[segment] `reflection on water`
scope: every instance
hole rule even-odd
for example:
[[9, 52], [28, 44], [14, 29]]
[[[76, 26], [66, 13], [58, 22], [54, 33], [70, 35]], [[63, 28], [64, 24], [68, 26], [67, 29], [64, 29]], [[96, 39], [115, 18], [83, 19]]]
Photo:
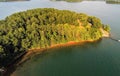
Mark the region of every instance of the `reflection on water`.
[[109, 4], [120, 4], [120, 0], [50, 0], [53, 1], [61, 1], [72, 2], [76, 2], [89, 1], [104, 1]]

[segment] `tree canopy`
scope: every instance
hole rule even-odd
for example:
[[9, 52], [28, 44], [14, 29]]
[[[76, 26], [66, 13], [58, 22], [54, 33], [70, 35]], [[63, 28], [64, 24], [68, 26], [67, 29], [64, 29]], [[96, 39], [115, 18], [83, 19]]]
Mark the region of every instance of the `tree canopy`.
[[54, 44], [66, 43], [67, 42], [72, 41], [91, 40], [96, 40], [102, 37], [102, 33], [100, 30], [100, 28], [102, 28], [107, 31], [109, 32], [110, 29], [108, 25], [106, 25], [102, 24], [100, 19], [92, 16], [88, 16], [88, 15], [82, 13], [78, 13], [66, 10], [59, 10], [51, 8], [37, 8], [39, 9], [34, 9], [21, 12], [15, 13], [5, 18], [5, 20], [1, 20], [0, 22], [0, 65], [4, 65], [2, 64], [1, 63], [5, 61], [5, 59], [9, 59], [7, 60], [14, 58], [17, 54], [18, 56], [19, 52], [27, 51], [28, 49], [40, 47], [38, 48], [45, 48], [50, 46]]

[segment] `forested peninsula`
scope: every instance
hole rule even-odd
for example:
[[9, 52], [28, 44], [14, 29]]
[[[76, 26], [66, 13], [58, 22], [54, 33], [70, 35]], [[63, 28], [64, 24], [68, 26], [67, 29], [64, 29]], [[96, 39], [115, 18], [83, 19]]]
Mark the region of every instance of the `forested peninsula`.
[[13, 60], [23, 52], [25, 51], [28, 52], [28, 50], [36, 48], [48, 48], [52, 46], [53, 45], [60, 44], [64, 44], [71, 41], [75, 42], [88, 41], [94, 41], [99, 39], [103, 37], [104, 36], [109, 36], [110, 27], [108, 25], [102, 24], [101, 20], [98, 18], [93, 16], [89, 16], [85, 14], [81, 13], [78, 13], [66, 10], [61, 10], [50, 8], [37, 8], [39, 9], [34, 9], [21, 12], [15, 13], [7, 17], [3, 20], [0, 20], [0, 67], [5, 66], [3, 67], [7, 66], [10, 61]]

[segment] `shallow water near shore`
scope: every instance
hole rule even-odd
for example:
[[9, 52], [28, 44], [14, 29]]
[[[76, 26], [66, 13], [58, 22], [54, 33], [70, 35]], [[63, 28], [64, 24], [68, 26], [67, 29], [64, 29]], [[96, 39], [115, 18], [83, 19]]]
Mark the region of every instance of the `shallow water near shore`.
[[[34, 56], [18, 67], [17, 68], [12, 74], [12, 76], [120, 76], [120, 42], [118, 42], [108, 38], [103, 38], [102, 40], [95, 42], [90, 43], [86, 43], [82, 45], [69, 46], [52, 49], [42, 54], [38, 54]], [[104, 24], [109, 24], [111, 28], [111, 33], [112, 37], [118, 40], [119, 38], [120, 40], [120, 5], [118, 4], [109, 4], [104, 1], [88, 1], [76, 2], [72, 3], [72, 2], [59, 1], [39, 0], [30, 0], [32, 1], [16, 2], [0, 2], [0, 19], [4, 19], [7, 16], [13, 13], [26, 10], [28, 9], [39, 8], [51, 8], [64, 9], [79, 12], [86, 13], [86, 14], [95, 16], [100, 18]]]

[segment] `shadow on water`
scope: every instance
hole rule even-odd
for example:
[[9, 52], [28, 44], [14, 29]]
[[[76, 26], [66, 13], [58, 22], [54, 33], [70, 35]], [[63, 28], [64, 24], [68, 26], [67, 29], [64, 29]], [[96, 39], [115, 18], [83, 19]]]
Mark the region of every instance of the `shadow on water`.
[[11, 76], [11, 75], [17, 68], [18, 67], [23, 65], [21, 64], [23, 64], [29, 60], [33, 57], [39, 55], [39, 56], [43, 56], [46, 50], [40, 53], [34, 54], [29, 57], [25, 60], [23, 62], [19, 63], [24, 57], [24, 56], [26, 53], [23, 54], [19, 57], [13, 62], [11, 63], [7, 66], [7, 70], [4, 72], [0, 74], [0, 76]]
[[9, 76], [16, 70], [17, 66], [16, 64], [20, 61], [21, 61], [21, 60], [26, 53], [27, 52], [22, 52], [18, 57], [14, 58], [14, 60], [10, 62], [10, 63], [6, 65], [7, 69], [6, 68], [5, 72], [1, 73], [1, 76]]

